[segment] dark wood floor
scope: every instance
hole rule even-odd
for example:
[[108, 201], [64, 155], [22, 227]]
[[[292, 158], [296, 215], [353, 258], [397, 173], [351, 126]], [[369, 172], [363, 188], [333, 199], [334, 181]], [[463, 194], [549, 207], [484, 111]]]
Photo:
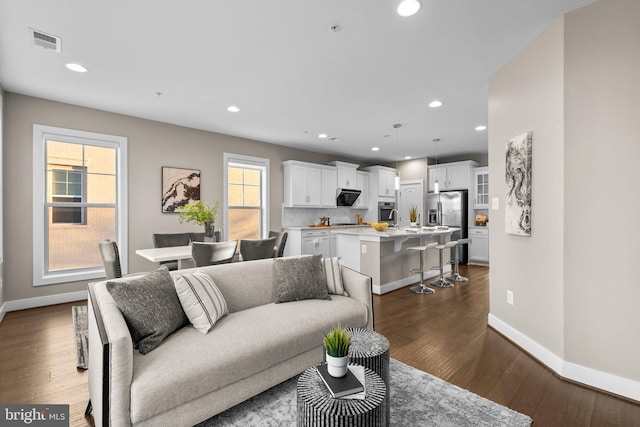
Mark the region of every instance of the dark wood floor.
[[[632, 403], [561, 380], [487, 326], [489, 296], [487, 267], [461, 266], [461, 272], [470, 277], [470, 283], [449, 289], [438, 289], [435, 295], [416, 295], [405, 288], [374, 298], [376, 330], [390, 339], [392, 357], [532, 417], [536, 426], [599, 426], [640, 427], [640, 406]], [[82, 304], [78, 302], [8, 313], [0, 325], [0, 403], [70, 403], [71, 426], [90, 426], [83, 414], [88, 398], [87, 373], [75, 369], [75, 349], [70, 307]]]
[[534, 421], [534, 426], [618, 426], [623, 427], [640, 426], [640, 405], [561, 380], [502, 336], [487, 326], [487, 317], [489, 309], [489, 267], [461, 266], [461, 273], [470, 279], [469, 283], [446, 289], [436, 288], [435, 295], [417, 295], [405, 288], [380, 296], [374, 296], [375, 329], [389, 339], [391, 357], [432, 374], [456, 385], [530, 416]]

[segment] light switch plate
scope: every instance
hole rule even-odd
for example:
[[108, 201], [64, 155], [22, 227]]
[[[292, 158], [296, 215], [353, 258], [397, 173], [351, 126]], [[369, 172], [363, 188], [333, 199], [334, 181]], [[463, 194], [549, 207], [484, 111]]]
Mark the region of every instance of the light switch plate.
[[361, 244], [361, 250], [362, 254], [366, 254], [367, 252], [367, 246], [363, 244], [362, 246]]
[[492, 210], [498, 210], [499, 208], [499, 198], [495, 197], [493, 198], [492, 199]]

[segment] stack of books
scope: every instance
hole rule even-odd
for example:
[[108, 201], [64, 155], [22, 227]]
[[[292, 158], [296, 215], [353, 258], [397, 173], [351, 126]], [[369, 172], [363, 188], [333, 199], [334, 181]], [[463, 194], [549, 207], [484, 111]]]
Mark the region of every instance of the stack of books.
[[347, 374], [343, 377], [333, 377], [328, 372], [326, 363], [315, 366], [317, 371], [333, 398], [356, 399], [365, 399], [365, 385], [364, 367], [359, 365], [348, 365]]

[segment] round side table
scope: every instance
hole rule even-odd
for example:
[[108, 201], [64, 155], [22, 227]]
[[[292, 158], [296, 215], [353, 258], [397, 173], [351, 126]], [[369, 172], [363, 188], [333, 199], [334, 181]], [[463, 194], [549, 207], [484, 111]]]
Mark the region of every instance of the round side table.
[[365, 387], [366, 395], [365, 400], [333, 398], [331, 394], [317, 372], [314, 366], [301, 373], [297, 383], [297, 426], [326, 427], [351, 426], [356, 427], [385, 426], [387, 422], [387, 415], [386, 406], [387, 396], [385, 383], [376, 373], [365, 367]]

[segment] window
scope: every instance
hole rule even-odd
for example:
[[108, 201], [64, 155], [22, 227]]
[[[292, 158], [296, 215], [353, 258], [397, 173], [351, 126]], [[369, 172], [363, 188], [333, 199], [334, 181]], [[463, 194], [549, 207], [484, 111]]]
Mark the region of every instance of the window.
[[264, 238], [268, 233], [268, 192], [269, 160], [260, 158], [224, 153], [225, 172], [224, 217], [224, 234], [227, 240], [256, 239]]
[[122, 269], [126, 271], [127, 262], [126, 185], [126, 138], [39, 125], [34, 126], [34, 285], [44, 285], [104, 277], [104, 269], [96, 243], [106, 238], [115, 241], [119, 244]]

